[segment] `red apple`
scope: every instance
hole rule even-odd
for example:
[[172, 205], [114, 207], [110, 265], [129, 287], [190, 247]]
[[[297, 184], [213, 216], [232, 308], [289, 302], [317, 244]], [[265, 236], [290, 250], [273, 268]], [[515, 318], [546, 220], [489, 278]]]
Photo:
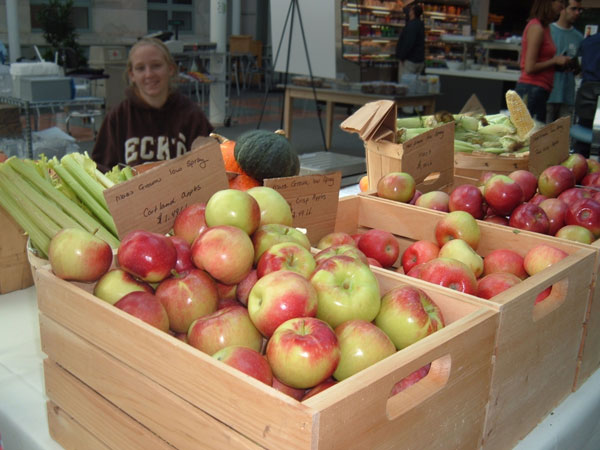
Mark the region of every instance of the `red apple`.
[[541, 194], [552, 198], [556, 198], [562, 192], [575, 186], [575, 176], [569, 168], [561, 165], [555, 165], [547, 168], [541, 173], [538, 179], [538, 189]]
[[218, 298], [220, 300], [237, 300], [237, 284], [230, 285], [218, 282], [214, 280], [216, 286]]
[[173, 235], [168, 237], [171, 241], [175, 247], [177, 256], [174, 270], [179, 273], [184, 273], [194, 269], [194, 266], [191, 257], [191, 247], [189, 243], [184, 238], [177, 236]]
[[361, 238], [363, 233], [361, 232], [353, 234], [351, 236], [354, 240], [357, 247], [360, 239]]
[[428, 261], [437, 257], [439, 252], [439, 247], [437, 244], [427, 240], [420, 240], [410, 244], [403, 253], [401, 259], [402, 268], [406, 274], [415, 266]]
[[367, 259], [368, 265], [383, 268], [383, 267], [379, 261], [373, 258], [367, 257]]
[[258, 279], [258, 277], [256, 269], [253, 269], [238, 283], [236, 291], [236, 297], [239, 302], [245, 306], [247, 305], [249, 295], [252, 288]]
[[582, 198], [592, 198], [592, 194], [583, 188], [574, 187], [566, 190], [559, 194], [558, 199], [562, 201], [567, 205], [571, 204], [578, 200]]
[[496, 175], [496, 173], [494, 172], [488, 171], [482, 173], [479, 178], [479, 185], [481, 186], [485, 186], [485, 185], [489, 179]]
[[192, 260], [195, 266], [206, 271], [219, 282], [226, 284], [236, 284], [242, 280], [253, 267], [254, 255], [254, 248], [251, 240], [247, 233], [235, 226], [223, 225], [208, 228], [194, 243], [192, 247]]
[[325, 322], [316, 318], [306, 317], [291, 319], [280, 325], [275, 331], [267, 343], [266, 352], [268, 361], [271, 366], [274, 376], [287, 385], [299, 389], [307, 389], [317, 385], [331, 376], [335, 370], [340, 360], [340, 349], [338, 340], [332, 328]]
[[222, 226], [236, 226], [250, 235], [258, 228], [261, 218], [260, 208], [258, 203], [247, 191], [243, 191], [236, 189], [224, 189], [214, 193], [209, 199], [206, 205], [205, 216], [206, 223], [209, 227]]
[[418, 274], [418, 278], [436, 284], [465, 293], [475, 295], [477, 294], [477, 281], [471, 269], [460, 261], [449, 258], [436, 258], [421, 265], [417, 266], [412, 270], [419, 268]]
[[522, 279], [511, 273], [501, 272], [495, 272], [487, 275], [478, 280], [478, 297], [486, 299], [490, 299], [505, 290], [508, 289], [522, 281]]
[[507, 217], [499, 215], [489, 215], [491, 216], [487, 216], [483, 219], [485, 222], [494, 223], [500, 225], [508, 226], [509, 224], [509, 220]]
[[423, 192], [419, 191], [421, 190], [416, 189], [414, 194], [412, 198], [409, 202], [409, 204], [415, 205], [420, 196], [423, 195]]
[[479, 244], [481, 234], [478, 223], [471, 214], [463, 211], [454, 211], [445, 215], [438, 220], [435, 226], [435, 235], [437, 243], [441, 248], [447, 242], [453, 239], [461, 239], [465, 241], [475, 250]]
[[483, 272], [483, 258], [478, 254], [475, 251], [468, 243], [461, 239], [454, 239], [449, 241], [441, 247], [437, 258], [451, 258], [463, 262], [473, 273], [477, 279]]
[[524, 267], [528, 275], [532, 276], [561, 260], [568, 256], [566, 252], [554, 246], [546, 244], [538, 244], [527, 252], [524, 258]]
[[246, 192], [253, 197], [258, 203], [260, 210], [260, 225], [274, 223], [292, 226], [293, 222], [293, 218], [290, 205], [284, 197], [276, 190], [270, 187], [264, 186], [256, 186], [247, 190]]
[[287, 270], [279, 270], [268, 274], [258, 279], [250, 292], [248, 300], [248, 312], [252, 321], [257, 328], [265, 337], [269, 338], [280, 324], [295, 317], [314, 317], [317, 313], [318, 299], [317, 292], [308, 279], [298, 273]]
[[188, 333], [188, 343], [194, 347], [210, 355], [212, 355], [223, 348], [234, 345], [241, 345], [260, 351], [262, 347], [263, 337], [251, 321], [247, 309], [242, 306], [230, 306], [216, 311], [211, 314], [200, 317], [191, 324]]
[[338, 255], [329, 258], [319, 263], [310, 280], [318, 293], [318, 306], [317, 317], [335, 327], [345, 321], [353, 319], [362, 319], [370, 322], [374, 319], [380, 309], [380, 293], [378, 281], [368, 265], [350, 257], [342, 255]]
[[540, 233], [544, 234], [548, 234], [550, 227], [550, 221], [544, 210], [539, 206], [534, 205], [530, 203], [522, 203], [513, 210], [509, 220], [509, 226], [521, 229]]
[[534, 204], [539, 206], [540, 203], [549, 198], [551, 198], [547, 196], [539, 193], [536, 193], [529, 202], [530, 203]]
[[451, 191], [449, 198], [449, 211], [464, 211], [469, 213], [476, 219], [482, 219], [484, 216], [483, 202], [484, 203], [483, 195], [480, 189], [476, 186], [467, 184], [463, 184], [458, 186]]
[[537, 190], [538, 178], [531, 172], [527, 170], [522, 169], [518, 169], [510, 173], [508, 176], [516, 182], [522, 188], [523, 194], [522, 201], [525, 202], [529, 201], [535, 194]]
[[573, 173], [575, 177], [576, 183], [579, 183], [588, 172], [588, 167], [586, 158], [582, 155], [577, 153], [569, 154], [569, 157], [560, 164], [570, 169]]
[[440, 191], [431, 191], [421, 195], [414, 203], [417, 206], [440, 211], [445, 212], [449, 212], [449, 196], [446, 192]]
[[244, 346], [229, 346], [218, 351], [212, 355], [214, 358], [270, 386], [273, 382], [272, 372], [269, 364], [264, 356], [255, 350]]
[[161, 282], [156, 289], [155, 296], [161, 302], [167, 313], [171, 330], [182, 333], [188, 331], [191, 323], [199, 317], [216, 312], [219, 299], [215, 282], [207, 273], [198, 269], [194, 269], [181, 276], [171, 277]]
[[568, 206], [565, 218], [565, 223], [568, 225], [579, 225], [591, 231], [596, 239], [600, 236], [600, 202], [597, 201], [590, 198], [583, 198]]
[[164, 308], [158, 299], [153, 294], [146, 292], [131, 292], [123, 297], [113, 305], [114, 306], [165, 332], [169, 332], [169, 321], [168, 316]]
[[368, 257], [359, 249], [353, 245], [349, 244], [338, 244], [325, 248], [314, 255], [314, 258], [317, 264], [317, 265], [324, 260], [329, 258], [333, 256], [344, 255], [358, 260], [368, 265], [369, 264]]
[[424, 290], [408, 285], [400, 285], [385, 293], [382, 299], [381, 308], [375, 320], [375, 325], [385, 332], [394, 344], [396, 349], [400, 350], [444, 327], [444, 320], [440, 309]]
[[272, 246], [264, 252], [260, 258], [256, 267], [258, 279], [272, 272], [282, 270], [289, 270], [297, 273], [306, 278], [310, 277], [316, 266], [315, 258], [310, 251], [298, 244], [293, 242], [282, 242]]
[[290, 226], [279, 224], [267, 224], [259, 227], [253, 234], [251, 238], [253, 243], [255, 256], [254, 262], [257, 262], [264, 251], [276, 243], [285, 242], [295, 242], [301, 245], [308, 250], [311, 250], [311, 245], [307, 235], [295, 228]]
[[322, 392], [332, 386], [338, 383], [335, 379], [331, 378], [330, 377], [316, 386], [305, 391], [305, 393], [301, 400], [304, 401]]
[[340, 347], [340, 361], [333, 375], [336, 380], [341, 381], [393, 354], [396, 352], [396, 348], [391, 340], [382, 329], [372, 323], [359, 319], [355, 319], [344, 322], [336, 327], [335, 331]]
[[377, 184], [377, 195], [382, 198], [407, 203], [411, 201], [415, 193], [416, 185], [414, 178], [410, 174], [403, 172], [391, 172], [381, 177]]
[[178, 214], [173, 223], [173, 232], [175, 236], [178, 236], [184, 239], [191, 245], [198, 235], [202, 233], [207, 227], [205, 220], [205, 212], [206, 204], [203, 202], [198, 202], [187, 206]]
[[389, 231], [373, 228], [364, 233], [359, 242], [359, 249], [368, 257], [375, 258], [384, 267], [391, 267], [397, 261], [399, 254], [399, 244], [394, 235]]
[[514, 250], [505, 248], [499, 248], [491, 251], [484, 259], [484, 269], [483, 276], [493, 273], [504, 272], [511, 273], [522, 279], [526, 278], [527, 274], [524, 267], [524, 258]]
[[587, 244], [591, 244], [595, 239], [593, 233], [586, 228], [578, 225], [565, 225], [556, 232], [555, 235], [557, 237], [566, 239]]
[[152, 283], [159, 282], [170, 276], [175, 267], [177, 259], [177, 252], [175, 247], [171, 241], [164, 235], [159, 234], [142, 230], [136, 230], [126, 234], [126, 235], [121, 241], [117, 254], [119, 266], [126, 271], [143, 280]]
[[344, 244], [356, 246], [356, 242], [353, 237], [349, 234], [344, 232], [331, 232], [320, 238], [317, 243], [316, 248], [322, 250], [329, 247], [336, 245], [340, 245]]
[[600, 186], [600, 172], [591, 172], [593, 173], [589, 173], [582, 179], [581, 184], [581, 185], [586, 186], [593, 186], [597, 187]]
[[564, 226], [567, 208], [567, 203], [561, 200], [559, 195], [559, 198], [549, 198], [540, 203], [539, 207], [545, 212], [547, 217], [549, 220], [549, 225], [548, 234], [553, 235], [562, 227]]
[[552, 286], [550, 286], [539, 293], [534, 302], [534, 306], [535, 305], [546, 299], [549, 295], [550, 296], [552, 290]]
[[48, 258], [54, 274], [61, 279], [74, 281], [89, 282], [96, 281], [109, 271], [113, 258], [112, 249], [108, 243], [89, 232], [82, 229], [72, 228], [63, 228], [51, 238], [49, 249]]
[[419, 381], [427, 376], [430, 370], [431, 362], [413, 372], [395, 384], [390, 394], [390, 397], [399, 393], [403, 391], [409, 387], [415, 384]]
[[116, 268], [109, 271], [100, 278], [95, 284], [93, 294], [99, 298], [113, 305], [124, 296], [130, 292], [141, 291], [153, 293], [153, 289], [148, 283], [138, 280], [130, 274], [121, 269]]
[[305, 394], [306, 390], [304, 389], [300, 389], [294, 388], [285, 384], [280, 381], [275, 377], [273, 377], [272, 386], [275, 389], [293, 398], [298, 401], [301, 401]]
[[515, 208], [522, 202], [523, 196], [523, 191], [518, 183], [506, 175], [499, 174], [492, 177], [487, 181], [484, 187], [484, 197], [487, 204], [491, 207], [500, 215], [510, 215]]

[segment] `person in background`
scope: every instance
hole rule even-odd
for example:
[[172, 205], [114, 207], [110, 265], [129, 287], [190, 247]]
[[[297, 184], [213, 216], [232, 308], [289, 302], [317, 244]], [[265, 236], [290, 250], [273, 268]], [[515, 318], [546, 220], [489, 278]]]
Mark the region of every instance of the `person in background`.
[[[600, 95], [600, 33], [597, 33], [584, 39], [581, 44], [581, 73], [582, 79], [581, 84], [577, 92], [575, 103], [575, 115], [577, 123], [588, 128], [592, 128], [594, 117], [596, 112], [598, 95]], [[589, 144], [578, 141], [574, 141], [573, 150], [589, 159], [591, 147]]]
[[533, 118], [544, 123], [546, 119], [546, 106], [553, 84], [556, 67], [563, 67], [571, 61], [567, 55], [556, 55], [556, 48], [550, 33], [550, 23], [556, 20], [565, 6], [565, 0], [534, 0], [530, 13], [529, 20], [523, 32], [522, 41], [522, 51], [520, 63], [521, 73], [515, 89], [527, 105], [529, 111]]
[[398, 60], [398, 81], [401, 81], [402, 74], [421, 74], [425, 67], [425, 30], [423, 22], [421, 18], [423, 11], [422, 6], [413, 3], [406, 6], [404, 10], [407, 20], [405, 26], [402, 30], [396, 45], [395, 53]]
[[120, 163], [132, 166], [146, 162], [166, 160], [175, 158], [190, 150], [193, 140], [199, 136], [207, 136], [214, 129], [198, 105], [173, 88], [173, 80], [177, 73], [177, 67], [167, 47], [159, 40], [152, 38], [142, 38], [136, 42], [130, 50], [126, 70], [129, 85], [126, 91], [126, 98], [108, 113], [100, 129], [92, 153], [92, 158], [101, 170], [108, 170]]
[[564, 67], [564, 70], [559, 70], [555, 71], [553, 88], [548, 100], [546, 121], [549, 123], [561, 117], [572, 115], [575, 101], [575, 73], [579, 68], [577, 61], [580, 46], [583, 39], [583, 34], [573, 27], [583, 10], [580, 0], [569, 0], [567, 7], [562, 10], [558, 20], [550, 25], [551, 36], [557, 49], [557, 55], [565, 55], [571, 58], [572, 63]]

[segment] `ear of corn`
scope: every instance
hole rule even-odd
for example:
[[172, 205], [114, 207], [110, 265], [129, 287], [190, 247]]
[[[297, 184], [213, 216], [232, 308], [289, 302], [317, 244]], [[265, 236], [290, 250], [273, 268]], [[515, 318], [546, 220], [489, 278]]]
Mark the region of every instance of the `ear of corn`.
[[515, 90], [508, 90], [505, 95], [507, 106], [510, 113], [510, 120], [517, 130], [517, 134], [522, 140], [526, 137], [530, 131], [534, 128], [535, 124], [525, 104]]

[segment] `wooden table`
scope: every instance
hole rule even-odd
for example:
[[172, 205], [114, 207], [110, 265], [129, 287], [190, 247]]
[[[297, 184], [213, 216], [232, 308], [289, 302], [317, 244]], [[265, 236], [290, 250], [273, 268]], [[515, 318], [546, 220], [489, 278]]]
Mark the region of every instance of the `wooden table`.
[[[429, 94], [398, 96], [393, 96], [377, 94], [368, 94], [345, 90], [339, 90], [327, 88], [315, 88], [317, 100], [326, 102], [326, 128], [325, 132], [326, 144], [326, 150], [331, 147], [334, 108], [335, 104], [356, 105], [363, 105], [369, 102], [385, 99], [392, 99], [396, 101], [398, 107], [413, 106], [413, 107], [424, 106], [424, 114], [433, 114], [435, 109], [436, 98], [438, 94]], [[293, 99], [314, 99], [313, 89], [309, 87], [292, 85], [287, 85], [285, 90], [284, 107], [284, 130], [289, 140], [291, 137], [292, 127]]]

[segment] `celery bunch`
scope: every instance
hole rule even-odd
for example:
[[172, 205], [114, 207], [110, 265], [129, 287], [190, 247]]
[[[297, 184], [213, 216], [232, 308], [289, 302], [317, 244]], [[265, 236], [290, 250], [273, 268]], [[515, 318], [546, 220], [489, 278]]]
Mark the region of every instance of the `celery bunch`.
[[59, 161], [56, 157], [50, 160], [43, 156], [36, 160], [25, 160], [12, 157], [0, 164], [0, 204], [29, 235], [32, 245], [40, 252], [41, 256], [47, 256], [50, 240], [59, 231], [64, 228], [80, 228], [95, 234], [114, 248], [120, 246], [115, 224], [103, 196], [103, 190], [116, 183], [97, 170], [95, 162], [86, 154], [73, 153], [63, 156]]

